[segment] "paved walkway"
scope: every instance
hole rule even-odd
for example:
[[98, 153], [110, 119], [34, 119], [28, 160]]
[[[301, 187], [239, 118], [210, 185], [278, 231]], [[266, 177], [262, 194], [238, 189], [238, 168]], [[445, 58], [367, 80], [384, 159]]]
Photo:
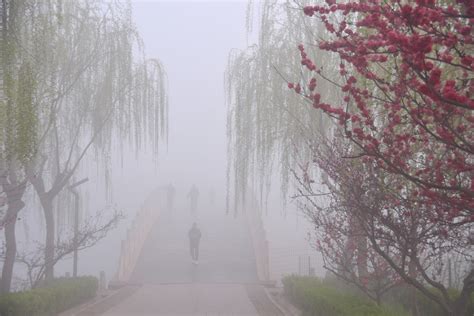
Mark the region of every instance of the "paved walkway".
[[146, 285], [142, 287], [121, 304], [118, 305], [107, 311], [103, 316], [156, 315], [258, 315], [258, 312], [249, 299], [245, 287], [237, 284], [169, 284], [167, 285]]
[[[152, 231], [145, 245], [131, 278], [131, 282], [152, 284], [175, 283], [251, 283], [257, 281], [254, 253], [248, 231], [243, 217], [235, 218], [226, 214], [223, 210], [208, 208], [198, 210], [197, 214], [191, 214], [189, 210], [176, 210], [172, 212], [162, 212], [155, 227]], [[188, 232], [193, 222], [197, 222], [202, 234], [200, 245], [199, 266], [194, 266], [191, 261], [189, 247]]]
[[[186, 210], [176, 210], [172, 212], [163, 212], [145, 244], [130, 282], [135, 285], [134, 289], [129, 291], [118, 300], [109, 300], [114, 303], [104, 303], [80, 314], [86, 315], [121, 316], [170, 315], [241, 315], [280, 316], [280, 312], [269, 300], [262, 286], [258, 284], [255, 262], [251, 241], [243, 217], [234, 218], [225, 214], [222, 210], [209, 208], [199, 210], [197, 214], [191, 214]], [[196, 221], [202, 232], [199, 266], [193, 265], [190, 258], [187, 233], [191, 225]]]

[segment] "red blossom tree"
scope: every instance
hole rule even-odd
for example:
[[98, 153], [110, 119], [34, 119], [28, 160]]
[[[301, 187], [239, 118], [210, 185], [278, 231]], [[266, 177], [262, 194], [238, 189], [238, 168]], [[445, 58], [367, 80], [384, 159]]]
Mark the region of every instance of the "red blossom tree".
[[[371, 233], [381, 244], [385, 244], [384, 250], [388, 250], [386, 241], [393, 238], [395, 234], [385, 234], [385, 241], [380, 240], [380, 234], [373, 234], [370, 229], [377, 217], [380, 209], [374, 206], [381, 204], [381, 194], [372, 190], [373, 182], [368, 178], [374, 175], [364, 170], [363, 165], [355, 164], [353, 160], [342, 158], [352, 150], [350, 144], [344, 144], [338, 138], [330, 140], [322, 137], [311, 146], [314, 157], [314, 162], [325, 175], [323, 182], [324, 192], [319, 191], [322, 185], [314, 185], [308, 165], [301, 166], [301, 172], [293, 170], [293, 174], [298, 183], [297, 188], [298, 192], [297, 196], [304, 199], [307, 203], [300, 203], [301, 209], [315, 226], [314, 247], [321, 253], [325, 268], [341, 279], [357, 287], [373, 300], [380, 304], [384, 295], [394, 287], [401, 284], [401, 278], [389, 265], [384, 258], [369, 245], [368, 237]], [[398, 265], [403, 258], [397, 255], [395, 260]]]
[[[474, 291], [474, 270], [470, 269], [459, 296], [455, 299], [449, 297], [445, 284], [433, 275], [434, 265], [442, 265], [441, 259], [453, 252], [465, 254], [466, 264], [470, 266], [473, 240], [471, 234], [474, 217], [474, 118], [473, 43], [474, 2], [421, 0], [410, 2], [373, 0], [339, 3], [327, 0], [325, 4], [305, 7], [304, 14], [321, 19], [331, 37], [316, 43], [320, 49], [332, 52], [340, 58], [340, 78], [326, 78], [322, 65], [307, 56], [304, 45], [299, 46], [303, 64], [311, 78], [306, 82], [288, 85], [317, 108], [340, 124], [340, 137], [351, 142], [350, 152], [345, 156], [357, 161], [345, 166], [361, 173], [358, 184], [370, 198], [357, 198], [346, 191], [337, 192], [339, 206], [346, 204], [351, 209], [346, 211], [358, 218], [373, 250], [384, 259], [399, 276], [429, 298], [437, 302], [447, 315], [463, 315], [470, 294]], [[345, 96], [342, 104], [335, 104], [322, 99], [317, 90], [318, 80], [331, 80]], [[347, 179], [327, 164], [327, 158], [315, 151], [315, 164], [330, 174], [334, 189], [344, 187]], [[381, 241], [386, 239], [390, 242], [388, 246]]]

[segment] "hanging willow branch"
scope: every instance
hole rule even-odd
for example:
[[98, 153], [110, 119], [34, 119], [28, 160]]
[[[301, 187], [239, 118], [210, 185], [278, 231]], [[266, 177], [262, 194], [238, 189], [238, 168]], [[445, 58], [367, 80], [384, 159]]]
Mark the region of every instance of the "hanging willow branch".
[[[324, 133], [331, 124], [309, 105], [302, 103], [300, 98], [289, 92], [288, 82], [298, 82], [305, 79], [303, 75], [295, 79], [294, 74], [301, 73], [301, 59], [297, 50], [297, 46], [313, 39], [316, 34], [323, 34], [323, 28], [316, 22], [308, 22], [298, 4], [292, 1], [279, 2], [267, 0], [261, 4], [258, 43], [243, 51], [234, 51], [230, 54], [225, 78], [228, 109], [227, 129], [228, 143], [228, 169], [227, 173], [228, 191], [228, 210], [230, 206], [231, 195], [234, 194], [234, 211], [236, 211], [240, 201], [245, 199], [245, 193], [249, 185], [259, 189], [261, 202], [265, 201], [270, 188], [270, 179], [274, 171], [279, 171], [282, 197], [287, 195], [290, 177], [289, 170], [296, 165], [295, 148], [299, 148], [298, 156], [310, 158], [311, 153], [300, 145], [310, 139], [316, 133]], [[329, 55], [315, 48], [310, 54], [317, 57], [320, 62], [328, 66], [330, 74], [334, 62]], [[337, 100], [338, 96], [329, 85], [323, 84], [317, 88], [323, 99]], [[253, 9], [248, 8], [248, 14], [252, 15]], [[251, 29], [251, 22], [247, 22], [247, 27]]]
[[[156, 157], [161, 141], [167, 139], [168, 127], [168, 101], [166, 93], [166, 74], [159, 60], [146, 60], [144, 53], [143, 44], [133, 24], [130, 1], [105, 1], [95, 0], [73, 1], [51, 0], [19, 0], [15, 1], [5, 1], [17, 19], [16, 23], [9, 23], [12, 27], [5, 34], [2, 21], [2, 36], [7, 33], [7, 49], [2, 45], [2, 79], [2, 93], [0, 103], [0, 139], [1, 143], [0, 172], [7, 165], [17, 166], [16, 174], [25, 174], [38, 195], [47, 224], [45, 252], [46, 276], [52, 277], [51, 259], [54, 255], [56, 223], [65, 223], [64, 216], [67, 210], [73, 209], [60, 193], [89, 157], [103, 163], [103, 174], [107, 177], [114, 144], [129, 144], [137, 152], [149, 143]], [[7, 160], [13, 160], [19, 163], [11, 164]]]

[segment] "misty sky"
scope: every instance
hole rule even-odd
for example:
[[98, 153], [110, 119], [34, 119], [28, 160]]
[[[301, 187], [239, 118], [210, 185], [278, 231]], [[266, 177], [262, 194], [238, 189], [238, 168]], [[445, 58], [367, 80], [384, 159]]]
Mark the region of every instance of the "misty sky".
[[[186, 189], [195, 181], [203, 193], [208, 192], [211, 186], [222, 189], [225, 184], [226, 144], [226, 109], [224, 93], [224, 73], [229, 52], [233, 48], [246, 48], [245, 19], [246, 2], [229, 2], [133, 1], [134, 21], [144, 41], [147, 56], [159, 58], [164, 64], [168, 77], [170, 116], [170, 124], [168, 148], [167, 152], [162, 151], [159, 158], [158, 183], [166, 183], [171, 180], [179, 188]], [[150, 166], [140, 164], [141, 168], [145, 173]], [[199, 183], [206, 179], [208, 183]]]
[[[203, 200], [208, 199], [211, 188], [216, 191], [217, 201], [224, 211], [226, 156], [226, 110], [224, 87], [224, 76], [229, 52], [235, 48], [245, 49], [246, 45], [245, 16], [246, 2], [231, 2], [133, 1], [133, 18], [145, 45], [145, 51], [148, 58], [158, 58], [164, 65], [168, 79], [169, 113], [169, 138], [167, 147], [163, 145], [159, 154], [157, 167], [150, 151], [143, 150], [136, 155], [132, 149], [125, 149], [123, 156], [116, 152], [113, 158], [112, 174], [113, 194], [112, 201], [126, 216], [125, 220], [98, 245], [82, 253], [80, 271], [95, 274], [100, 270], [106, 270], [109, 275], [115, 271], [120, 251], [120, 243], [126, 236], [126, 232], [137, 211], [151, 192], [160, 186], [166, 185], [171, 181], [176, 188], [176, 204], [183, 209], [188, 201], [185, 196], [193, 182], [198, 186]], [[104, 183], [88, 174], [96, 189], [89, 196], [91, 209], [99, 209], [104, 206], [101, 193], [94, 199], [94, 192], [101, 192]], [[99, 262], [92, 259], [104, 253], [106, 250], [110, 255]], [[58, 271], [67, 271], [71, 263], [67, 262]]]
[[[112, 153], [112, 195], [110, 201], [105, 201], [104, 182], [100, 172], [94, 172], [98, 167], [92, 160], [84, 164], [83, 177], [89, 177], [88, 185], [83, 187], [86, 213], [91, 214], [101, 210], [111, 203], [125, 215], [125, 219], [120, 222], [118, 228], [110, 232], [99, 244], [80, 253], [79, 266], [80, 273], [96, 275], [102, 270], [107, 272], [108, 277], [112, 277], [116, 271], [121, 247], [137, 211], [156, 188], [172, 182], [176, 188], [176, 207], [182, 211], [189, 207], [186, 194], [194, 182], [201, 192], [200, 200], [204, 203], [208, 202], [210, 190], [215, 189], [217, 212], [225, 212], [227, 138], [226, 133], [227, 110], [224, 88], [224, 75], [229, 54], [232, 49], [245, 49], [248, 45], [245, 25], [247, 2], [243, 1], [133, 1], [133, 19], [145, 45], [145, 53], [148, 58], [158, 58], [163, 64], [168, 77], [169, 115], [169, 134], [168, 145], [163, 144], [156, 160], [150, 151], [143, 149], [137, 153], [125, 144], [123, 155], [117, 150]], [[271, 258], [276, 274], [297, 271], [298, 254], [311, 252], [305, 236], [311, 226], [299, 217], [293, 205], [282, 207], [277, 184], [274, 183], [264, 220], [267, 237], [276, 249], [276, 256]], [[31, 227], [37, 227], [40, 236], [44, 233], [42, 225], [32, 224], [43, 221], [41, 212], [34, 212], [35, 216], [30, 219]], [[70, 270], [72, 262], [70, 258], [56, 266], [57, 275], [62, 275]], [[26, 225], [21, 234], [19, 245], [30, 245]], [[221, 223], [216, 218], [216, 226]]]

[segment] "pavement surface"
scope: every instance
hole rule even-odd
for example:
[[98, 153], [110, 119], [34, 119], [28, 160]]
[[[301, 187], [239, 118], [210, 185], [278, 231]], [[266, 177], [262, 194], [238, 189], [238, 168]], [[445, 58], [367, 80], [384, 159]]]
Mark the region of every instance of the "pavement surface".
[[[161, 213], [155, 227], [146, 242], [130, 282], [152, 284], [175, 283], [249, 283], [258, 281], [253, 250], [247, 227], [243, 216], [235, 217], [225, 214], [224, 210], [220, 210], [216, 208], [208, 207], [204, 209], [198, 209], [197, 213], [193, 214], [187, 209], [183, 210], [165, 211]], [[188, 234], [193, 222], [197, 222], [202, 234], [199, 253], [199, 263], [196, 267], [191, 261]]]
[[113, 307], [102, 315], [109, 316], [148, 315], [259, 315], [257, 310], [249, 300], [245, 287], [237, 284], [169, 284], [167, 285], [147, 285], [142, 287], [122, 303]]
[[[111, 298], [78, 314], [82, 316], [91, 315], [116, 316], [155, 315], [243, 315], [278, 316], [283, 314], [273, 304], [258, 281], [253, 250], [247, 227], [243, 216], [235, 217], [228, 215], [222, 210], [209, 206], [194, 214], [185, 208], [171, 211], [163, 211], [145, 244], [130, 282], [130, 286], [120, 291], [116, 299]], [[192, 264], [187, 234], [193, 222], [197, 222], [202, 234], [200, 246], [199, 265]]]

